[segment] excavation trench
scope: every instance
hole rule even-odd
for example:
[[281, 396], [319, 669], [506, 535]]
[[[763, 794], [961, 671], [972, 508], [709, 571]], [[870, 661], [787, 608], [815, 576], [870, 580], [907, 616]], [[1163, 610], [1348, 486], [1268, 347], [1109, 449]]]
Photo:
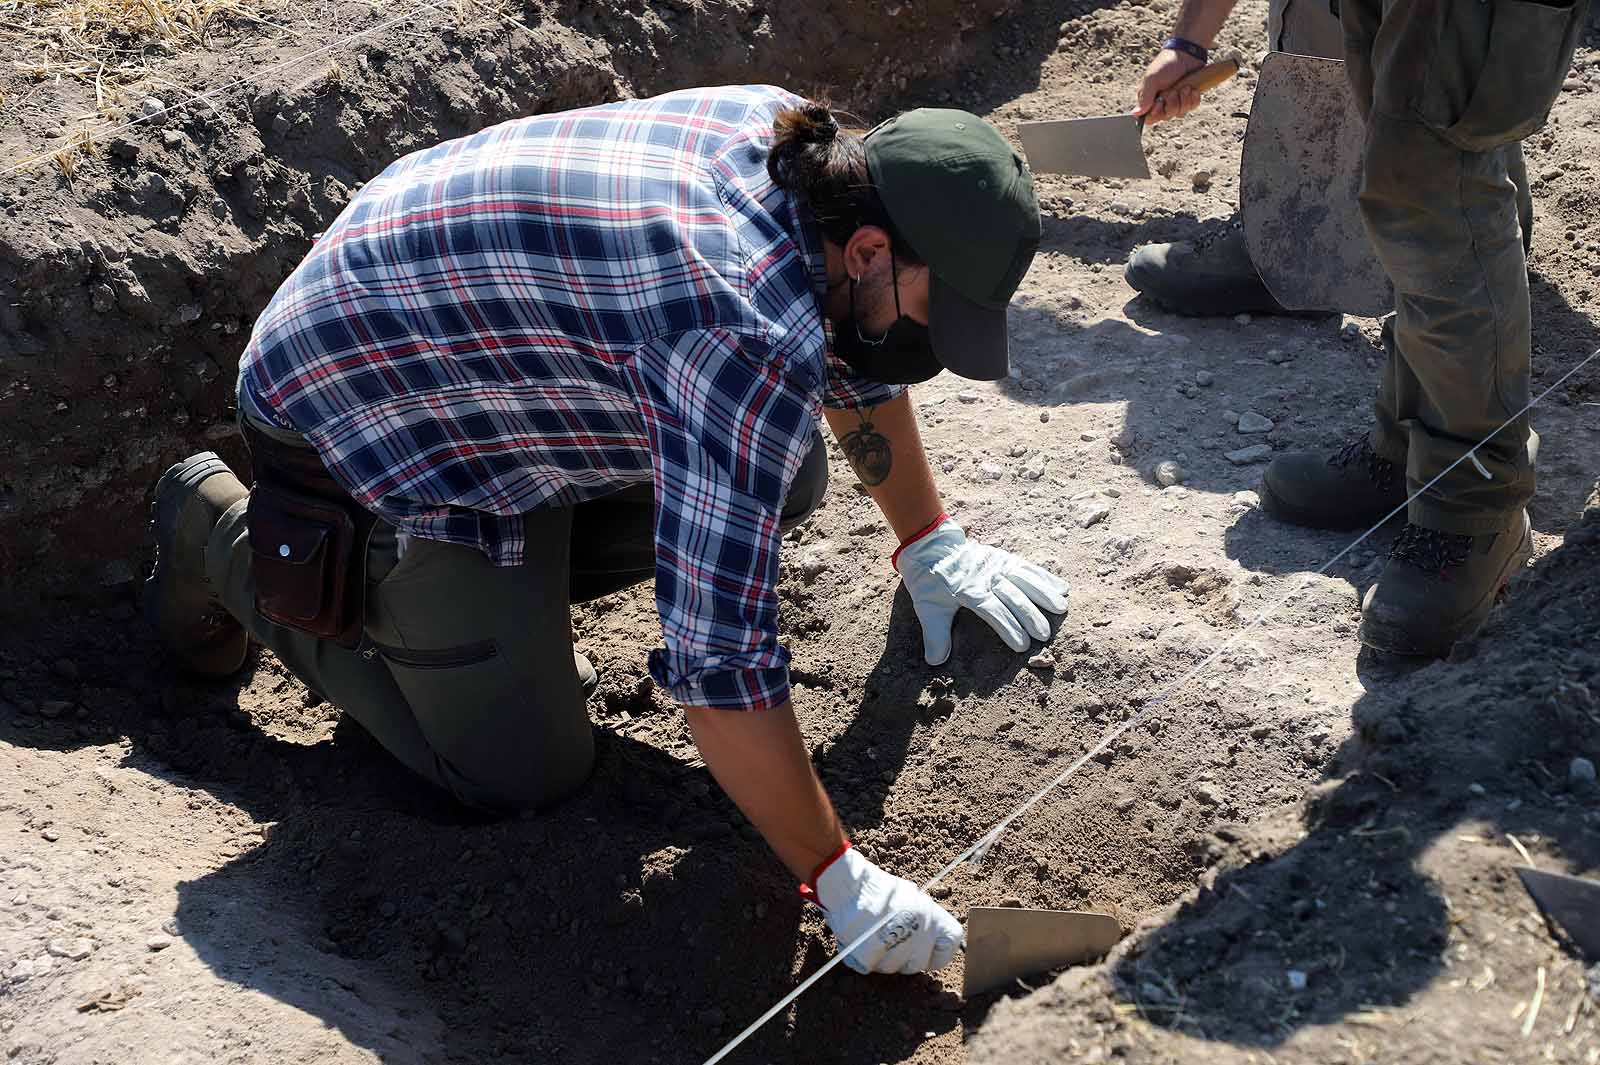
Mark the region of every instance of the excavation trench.
[[[138, 569], [143, 504], [154, 477], [172, 458], [206, 447], [240, 458], [231, 404], [237, 361], [256, 313], [359, 184], [401, 154], [511, 118], [699, 84], [763, 82], [828, 93], [863, 116], [991, 45], [996, 20], [1013, 0], [932, 0], [889, 6], [834, 0], [798, 5], [762, 0], [676, 0], [659, 4], [586, 2], [479, 7], [469, 4], [422, 10], [415, 21], [339, 46], [345, 30], [240, 38], [237, 48], [195, 51], [170, 60], [152, 93], [170, 109], [155, 120], [97, 138], [93, 152], [66, 171], [49, 157], [0, 178], [0, 577], [8, 616], [26, 612], [41, 592], [67, 594], [124, 587]], [[14, 103], [0, 122], [0, 172], [54, 149], [95, 103], [92, 88], [68, 80], [43, 86], [11, 71], [0, 73], [0, 98]], [[181, 108], [175, 104], [247, 73], [289, 63], [258, 81]], [[140, 100], [130, 98], [119, 120], [143, 115]], [[399, 7], [352, 26], [392, 21]]]

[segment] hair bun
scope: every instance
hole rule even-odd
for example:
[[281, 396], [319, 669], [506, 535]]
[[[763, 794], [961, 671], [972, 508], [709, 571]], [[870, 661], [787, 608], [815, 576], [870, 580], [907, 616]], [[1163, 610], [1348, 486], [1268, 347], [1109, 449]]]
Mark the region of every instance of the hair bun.
[[828, 105], [818, 101], [808, 101], [798, 110], [804, 122], [799, 131], [803, 134], [803, 139], [811, 143], [828, 144], [835, 139], [839, 131], [839, 126]]

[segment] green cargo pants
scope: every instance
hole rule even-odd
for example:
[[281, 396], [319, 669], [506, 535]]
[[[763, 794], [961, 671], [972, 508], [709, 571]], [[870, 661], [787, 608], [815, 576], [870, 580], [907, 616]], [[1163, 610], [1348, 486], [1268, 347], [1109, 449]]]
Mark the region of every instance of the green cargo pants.
[[1478, 461], [1459, 464], [1410, 505], [1409, 521], [1439, 531], [1474, 535], [1508, 530], [1535, 490], [1526, 413], [1518, 414], [1530, 398], [1530, 313], [1526, 264], [1515, 185], [1510, 175], [1520, 140], [1541, 126], [1567, 72], [1589, 0], [1561, 5], [1499, 0], [1341, 0], [1348, 78], [1367, 125], [1361, 205], [1369, 236], [1397, 291], [1394, 336], [1380, 388], [1371, 443], [1378, 455], [1404, 465], [1413, 493], [1487, 437]]
[[[474, 547], [413, 538], [399, 556], [394, 528], [380, 521], [368, 547], [366, 636], [356, 651], [273, 623], [257, 615], [244, 501], [227, 510], [213, 531], [207, 549], [207, 574], [228, 612], [302, 680], [355, 719], [404, 765], [466, 804], [486, 809], [529, 809], [555, 802], [580, 786], [592, 768], [595, 747], [584, 703], [594, 678], [578, 676], [571, 638], [570, 606], [626, 588], [654, 576], [653, 493], [648, 483], [571, 507], [537, 510], [524, 517], [527, 563], [499, 568]], [[819, 432], [792, 486], [781, 518], [784, 530], [800, 523], [820, 504], [827, 482], [826, 450]], [[305, 441], [259, 423], [255, 427], [285, 442]]]

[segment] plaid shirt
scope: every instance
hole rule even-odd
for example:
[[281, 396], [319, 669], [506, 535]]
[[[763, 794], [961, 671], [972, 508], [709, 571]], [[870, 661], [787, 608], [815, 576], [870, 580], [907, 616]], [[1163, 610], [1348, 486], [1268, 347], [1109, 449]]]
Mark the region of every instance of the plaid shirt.
[[794, 196], [774, 186], [765, 169], [775, 113], [798, 98], [778, 88], [709, 88], [513, 121], [402, 158], [364, 187], [276, 294], [258, 321], [241, 363], [243, 400], [311, 440], [334, 477], [362, 504], [410, 535], [477, 546], [501, 566], [524, 561], [520, 515], [540, 507], [567, 506], [648, 480], [656, 497], [656, 597], [666, 645], [650, 655], [653, 677], [687, 705], [744, 709], [772, 707], [789, 698], [788, 651], [777, 643], [779, 515], [824, 404], [843, 408], [883, 403], [901, 390], [851, 379], [831, 353], [819, 301], [826, 284], [819, 237]]

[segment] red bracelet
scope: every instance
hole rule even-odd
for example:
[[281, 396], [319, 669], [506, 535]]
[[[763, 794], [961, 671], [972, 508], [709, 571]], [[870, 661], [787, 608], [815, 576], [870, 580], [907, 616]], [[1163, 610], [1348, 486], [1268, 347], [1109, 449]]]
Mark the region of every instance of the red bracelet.
[[840, 846], [821, 863], [814, 870], [809, 880], [798, 885], [797, 892], [804, 899], [820, 904], [817, 897], [814, 885], [823, 873], [848, 850], [852, 848], [852, 843], [847, 836]]
[[931, 533], [950, 518], [946, 512], [941, 512], [939, 516], [926, 526], [902, 542], [891, 556], [891, 566], [897, 567], [897, 561], [900, 554], [908, 547]]

